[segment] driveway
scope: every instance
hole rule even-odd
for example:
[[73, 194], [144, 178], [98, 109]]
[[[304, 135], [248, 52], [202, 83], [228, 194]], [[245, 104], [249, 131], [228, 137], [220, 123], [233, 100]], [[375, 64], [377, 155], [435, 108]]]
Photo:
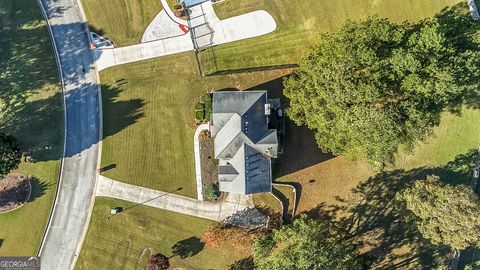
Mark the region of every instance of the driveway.
[[[162, 39], [129, 46], [110, 49], [96, 49], [96, 64], [98, 69], [101, 70], [114, 66], [188, 51], [192, 51], [197, 48], [219, 45], [260, 36], [273, 32], [277, 26], [272, 16], [267, 12], [263, 10], [259, 10], [230, 18], [224, 20], [220, 20], [215, 13], [211, 1], [208, 1], [191, 8], [191, 14], [190, 29], [191, 33]], [[175, 17], [170, 9], [165, 0], [161, 0], [164, 8], [161, 12], [165, 12], [172, 21], [168, 22], [167, 18], [164, 18], [169, 28], [173, 23], [174, 27], [179, 24], [185, 25], [186, 21]], [[162, 29], [161, 25], [152, 26], [149, 31], [154, 32], [152, 29]], [[164, 36], [152, 37], [148, 32], [149, 39], [156, 39]]]
[[42, 269], [57, 270], [65, 270], [72, 269], [78, 255], [88, 223], [91, 209], [93, 204], [97, 165], [99, 150], [100, 128], [100, 114], [98, 85], [93, 56], [89, 50], [89, 43], [86, 28], [81, 18], [81, 13], [74, 0], [38, 0], [43, 8], [44, 14], [48, 19], [60, 67], [63, 84], [65, 107], [65, 146], [60, 179], [57, 188], [57, 193], [53, 208], [39, 252]]
[[217, 203], [202, 201], [174, 194], [174, 189], [170, 192], [164, 192], [124, 183], [100, 176], [98, 182], [96, 192], [96, 196], [110, 197], [158, 208], [184, 214], [212, 220], [221, 221], [234, 214], [247, 208], [253, 207], [253, 203], [250, 196], [229, 194], [224, 201]]

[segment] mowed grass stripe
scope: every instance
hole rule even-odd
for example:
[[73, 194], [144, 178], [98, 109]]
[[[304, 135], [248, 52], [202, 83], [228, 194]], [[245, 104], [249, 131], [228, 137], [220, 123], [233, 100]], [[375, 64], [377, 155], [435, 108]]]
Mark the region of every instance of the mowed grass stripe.
[[[102, 165], [117, 164], [116, 168], [104, 174], [109, 177], [134, 183], [150, 188], [167, 191], [171, 189], [183, 188], [180, 194], [195, 197], [193, 158], [193, 147], [189, 141], [193, 141], [193, 130], [185, 128], [184, 112], [185, 106], [183, 96], [180, 91], [173, 91], [160, 84], [155, 83], [143, 89], [144, 83], [126, 78], [129, 82], [121, 94], [121, 100], [136, 99], [148, 100], [141, 109], [144, 115], [134, 126], [128, 127], [122, 132], [112, 137], [106, 137], [104, 141]], [[109, 115], [121, 113], [115, 103], [111, 104], [106, 103], [104, 107], [104, 122], [109, 122]], [[110, 123], [105, 126], [105, 133], [109, 134], [109, 127], [116, 123]], [[102, 80], [107, 81], [108, 75], [102, 74]], [[102, 91], [114, 91], [104, 87]], [[128, 166], [131, 164], [141, 164], [141, 166]], [[114, 140], [117, 144], [111, 144]]]
[[[215, 222], [198, 218], [140, 205], [127, 210], [107, 220], [110, 215], [110, 208], [115, 206], [130, 207], [132, 203], [114, 199], [98, 197], [95, 202], [92, 217], [79, 259], [75, 269], [145, 269], [148, 258], [151, 254], [162, 253], [170, 258], [171, 268], [180, 267], [186, 269], [228, 269], [228, 265], [247, 255], [235, 251], [232, 246], [226, 245], [220, 248], [209, 248], [204, 246], [199, 242], [205, 230]], [[178, 242], [186, 239], [191, 245], [187, 246], [187, 250], [191, 251], [193, 256], [182, 259], [178, 256], [172, 256], [172, 246]]]
[[[194, 105], [200, 98], [203, 93], [220, 89], [229, 88], [246, 89], [286, 74], [289, 70], [274, 71], [252, 74], [239, 74], [227, 76], [199, 77], [193, 53], [185, 53], [116, 67], [101, 72], [103, 102], [104, 136], [102, 154], [102, 166], [116, 164], [116, 168], [106, 171], [102, 175], [124, 182], [164, 191], [170, 191], [182, 187], [178, 194], [196, 198], [196, 191], [193, 148], [193, 135], [195, 130], [194, 113]], [[122, 79], [124, 83], [115, 87], [114, 81]]]

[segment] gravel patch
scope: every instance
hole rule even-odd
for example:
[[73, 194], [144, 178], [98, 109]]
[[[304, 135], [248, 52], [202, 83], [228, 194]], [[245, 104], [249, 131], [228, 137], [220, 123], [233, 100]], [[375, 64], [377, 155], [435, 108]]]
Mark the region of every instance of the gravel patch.
[[259, 211], [255, 208], [248, 208], [238, 212], [231, 216], [226, 218], [223, 222], [224, 225], [229, 226], [240, 227], [244, 228], [251, 229], [267, 228], [269, 221], [269, 217], [265, 215]]

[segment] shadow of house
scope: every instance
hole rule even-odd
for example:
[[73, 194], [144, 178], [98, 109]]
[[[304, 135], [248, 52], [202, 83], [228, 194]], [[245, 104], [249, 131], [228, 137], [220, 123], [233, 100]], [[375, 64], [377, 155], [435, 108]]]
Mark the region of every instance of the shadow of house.
[[[329, 160], [335, 157], [334, 155], [322, 152], [319, 148], [313, 131], [304, 126], [299, 126], [287, 117], [285, 124], [285, 136], [283, 154], [276, 160], [273, 166], [274, 177], [277, 178], [299, 171], [318, 164]], [[301, 155], [299, 155], [299, 151], [301, 151]]]
[[[439, 175], [443, 181], [452, 184], [469, 184], [470, 178], [469, 164], [475, 160], [475, 150], [473, 149], [464, 154], [458, 155], [455, 159], [443, 166], [435, 167], [422, 167], [409, 170], [398, 169], [382, 172], [361, 183], [352, 190], [352, 195], [347, 198], [337, 198], [338, 204], [333, 205], [319, 204], [316, 208], [304, 213], [315, 219], [330, 219], [340, 231], [343, 237], [351, 238], [358, 243], [363, 259], [372, 267], [383, 269], [402, 269], [413, 263], [419, 264], [424, 269], [433, 269], [443, 263], [442, 258], [450, 251], [445, 247], [433, 246], [429, 241], [423, 238], [414, 225], [402, 216], [396, 204], [395, 195], [400, 191], [410, 186], [417, 180], [423, 180], [428, 175]], [[394, 251], [409, 245], [411, 252], [404, 254], [396, 254]]]
[[172, 251], [172, 257], [177, 256], [178, 256], [183, 259], [194, 256], [201, 252], [202, 251], [204, 247], [204, 243], [197, 237], [191, 237], [180, 241], [173, 245], [171, 249]]
[[[286, 114], [285, 125], [285, 136], [283, 154], [273, 161], [273, 175], [275, 179], [301, 170], [328, 160], [334, 157], [333, 155], [327, 153], [323, 153], [319, 148], [316, 142], [314, 132], [306, 127], [296, 125]], [[266, 90], [268, 94], [269, 98], [280, 98], [283, 108], [287, 108], [289, 103], [288, 98], [283, 95], [284, 86], [283, 85], [284, 76], [278, 78], [250, 88], [246, 91], [261, 90]], [[298, 154], [299, 151], [303, 151], [301, 155]]]

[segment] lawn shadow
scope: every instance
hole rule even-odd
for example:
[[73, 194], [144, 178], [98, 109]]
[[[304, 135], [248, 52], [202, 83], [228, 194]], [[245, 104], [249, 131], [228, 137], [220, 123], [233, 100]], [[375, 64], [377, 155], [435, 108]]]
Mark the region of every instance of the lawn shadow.
[[272, 191], [273, 195], [277, 197], [281, 202], [283, 206], [283, 224], [288, 224], [291, 222], [292, 218], [292, 214], [289, 210], [290, 204], [291, 203], [287, 197], [284, 194], [274, 187], [272, 187]]
[[116, 168], [116, 164], [110, 164], [105, 166], [104, 166], [99, 169], [99, 172], [102, 173]]
[[[63, 129], [59, 128], [63, 123], [63, 109], [61, 105], [62, 94], [58, 93], [46, 98], [28, 102], [10, 113], [1, 119], [1, 130], [8, 134], [13, 134], [18, 139], [21, 149], [36, 161], [58, 160], [62, 154]], [[136, 122], [144, 116], [143, 109], [146, 103], [141, 99], [124, 100], [119, 97], [123, 90], [119, 87], [110, 87], [102, 84], [102, 100], [108, 120], [104, 122], [103, 139], [114, 135]], [[88, 91], [93, 88], [79, 88], [68, 92], [67, 98], [67, 140], [65, 156], [71, 157], [91, 147], [99, 141], [99, 130], [95, 130], [91, 127], [79, 126], [79, 118], [84, 108], [82, 104], [87, 99], [86, 95], [92, 95]], [[76, 137], [88, 128], [92, 132], [82, 138]], [[92, 111], [92, 119], [100, 117], [97, 111]]]
[[[14, 110], [24, 105], [32, 93], [37, 93], [45, 86], [58, 84], [59, 80], [58, 74], [46, 24], [39, 24], [42, 18], [28, 12], [8, 12], [12, 8], [7, 7], [2, 15], [5, 19], [0, 20], [2, 27], [2, 37], [0, 40], [0, 74], [2, 79], [0, 81], [0, 103], [2, 114], [6, 111]], [[2, 9], [2, 4], [0, 4], [0, 9]]]
[[276, 211], [270, 207], [266, 206], [263, 206], [255, 205], [255, 208], [261, 213], [270, 218], [267, 225], [267, 229], [275, 229], [280, 228], [283, 223], [282, 217], [282, 213]]
[[30, 182], [32, 187], [32, 191], [29, 200], [27, 201], [28, 203], [32, 202], [46, 194], [46, 191], [51, 188], [54, 184], [52, 183], [48, 183], [44, 181], [42, 181], [35, 177], [31, 177]]
[[[398, 192], [412, 185], [415, 180], [423, 180], [428, 175], [434, 174], [440, 176], [442, 180], [450, 184], [469, 184], [470, 176], [469, 164], [475, 161], [476, 150], [472, 149], [466, 153], [459, 155], [452, 161], [443, 166], [433, 167], [421, 167], [409, 170], [397, 169], [382, 172], [361, 183], [352, 190], [352, 195], [347, 198], [337, 197], [337, 203], [333, 205], [320, 204], [315, 208], [304, 213], [315, 219], [328, 219], [334, 222], [340, 233], [344, 237], [353, 239], [358, 245], [362, 259], [369, 268], [390, 269], [402, 269], [414, 263], [419, 265], [423, 269], [432, 269], [444, 263], [443, 259], [449, 252], [448, 248], [435, 246], [422, 237], [414, 225], [404, 220], [400, 214], [396, 205], [395, 196]], [[411, 251], [402, 255], [395, 252], [409, 245]]]
[[178, 256], [182, 259], [189, 257], [195, 256], [203, 250], [205, 244], [202, 242], [200, 238], [196, 237], [192, 237], [179, 241], [176, 243], [171, 247], [172, 253], [172, 257], [177, 256]]
[[108, 39], [108, 37], [104, 36], [105, 34], [105, 32], [103, 28], [99, 28], [94, 26], [90, 24], [88, 26], [90, 31], [95, 33], [103, 37]]
[[122, 83], [122, 85], [117, 87], [113, 87], [105, 85], [101, 85], [102, 91], [102, 101], [105, 115], [108, 115], [108, 121], [104, 121], [103, 126], [103, 138], [106, 138], [115, 134], [116, 134], [125, 128], [136, 123], [140, 119], [144, 117], [143, 107], [146, 105], [146, 101], [142, 99], [132, 99], [126, 100], [121, 98], [121, 94], [127, 86], [127, 83]]
[[228, 266], [228, 269], [231, 270], [253, 270], [254, 268], [254, 264], [252, 255], [248, 257], [244, 258], [236, 261], [232, 264]]
[[[84, 23], [56, 24], [51, 27], [58, 49], [60, 62], [62, 66], [62, 78], [66, 90], [65, 95], [59, 91], [60, 81], [52, 46], [47, 27], [39, 12], [34, 14], [31, 10], [27, 12], [9, 12], [7, 7], [7, 12], [1, 21], [3, 28], [0, 44], [0, 74], [2, 78], [0, 82], [0, 131], [13, 136], [18, 140], [22, 150], [35, 161], [59, 160], [63, 155], [64, 124], [67, 135], [65, 156], [69, 157], [81, 153], [99, 142], [99, 124], [98, 85], [87, 80], [96, 73], [88, 41], [88, 34]], [[118, 109], [120, 114], [115, 120], [119, 120], [116, 125], [104, 132], [106, 137], [117, 133], [143, 116], [141, 109], [145, 103], [141, 100], [115, 100], [122, 90], [114, 90], [105, 96], [104, 105], [112, 103], [114, 108]], [[65, 10], [43, 0], [49, 18], [62, 17]], [[62, 108], [64, 99], [67, 107]], [[86, 114], [88, 121], [82, 121]]]
[[[333, 154], [325, 153], [320, 150], [315, 138], [314, 132], [306, 127], [296, 125], [291, 119], [287, 118], [285, 122], [285, 137], [283, 151], [284, 151], [278, 158], [273, 161], [273, 175], [275, 179], [307, 168], [329, 160], [335, 157]], [[300, 150], [302, 154], [298, 154]]]
[[[275, 179], [301, 170], [328, 160], [334, 157], [333, 155], [321, 152], [315, 138], [314, 132], [305, 126], [299, 126], [286, 116], [285, 123], [285, 136], [283, 148], [283, 152], [273, 163], [273, 174]], [[250, 88], [247, 90], [266, 90], [269, 98], [280, 98], [283, 108], [288, 108], [289, 104], [288, 98], [284, 96], [283, 91], [284, 90], [283, 81], [285, 77], [280, 77], [278, 78]], [[301, 148], [302, 155], [297, 154]]]

